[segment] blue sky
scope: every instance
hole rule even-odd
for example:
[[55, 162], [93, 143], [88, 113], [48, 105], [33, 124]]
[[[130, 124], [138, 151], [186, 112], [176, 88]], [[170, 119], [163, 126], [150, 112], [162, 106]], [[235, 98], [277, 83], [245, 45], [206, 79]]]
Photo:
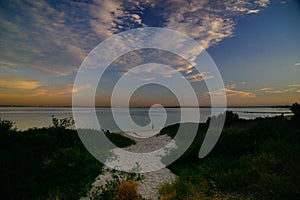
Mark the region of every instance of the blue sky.
[[[300, 102], [300, 42], [298, 38], [300, 34], [300, 2], [295, 0], [289, 0], [227, 1], [192, 0], [187, 2], [175, 0], [135, 1], [109, 1], [105, 0], [93, 1], [24, 1], [18, 0], [8, 1], [2, 0], [0, 4], [0, 104], [37, 105], [71, 105], [71, 101], [73, 84], [76, 73], [84, 59], [93, 48], [111, 35], [135, 28], [155, 26], [169, 28], [188, 35], [201, 44], [215, 61], [223, 77], [229, 105], [267, 105], [290, 104], [296, 101]], [[143, 92], [135, 94], [135, 105], [148, 105], [156, 102], [172, 105], [176, 101], [168, 98], [168, 93], [164, 89], [151, 86]], [[189, 79], [195, 88], [201, 105], [209, 104], [206, 94], [205, 87], [202, 79], [195, 79], [192, 72]], [[98, 105], [108, 105], [109, 99], [110, 82], [99, 87], [97, 98]], [[126, 71], [126, 67], [117, 62], [107, 74], [106, 80], [116, 80], [122, 72]], [[155, 96], [161, 90], [166, 95]]]

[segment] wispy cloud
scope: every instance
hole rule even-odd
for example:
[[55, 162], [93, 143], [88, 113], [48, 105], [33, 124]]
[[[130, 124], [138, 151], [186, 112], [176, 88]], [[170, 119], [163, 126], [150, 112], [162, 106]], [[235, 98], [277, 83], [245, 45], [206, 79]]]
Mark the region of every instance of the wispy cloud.
[[67, 97], [71, 97], [73, 90], [73, 84], [58, 84], [60, 85], [48, 86], [49, 85], [39, 87], [39, 88], [32, 92], [32, 93], [26, 95], [40, 97], [46, 98], [44, 97], [60, 97], [64, 96]]
[[229, 98], [255, 98], [256, 96], [256, 94], [252, 92], [246, 91], [244, 91], [236, 89], [237, 85], [237, 83], [235, 83], [225, 86], [225, 88], [214, 91], [206, 92], [204, 94], [205, 97], [207, 97], [211, 95], [215, 96], [222, 95], [227, 94], [225, 95]]
[[289, 84], [291, 85], [287, 85], [290, 87], [300, 87], [300, 84]]
[[23, 89], [11, 88], [0, 88], [1, 93], [0, 94], [0, 104], [5, 105], [3, 104], [11, 105], [15, 104], [24, 105], [71, 105], [72, 96], [73, 84], [57, 84], [55, 85], [40, 85], [36, 88], [32, 86], [29, 87], [35, 89], [27, 89], [21, 88]]
[[153, 63], [148, 65], [144, 67], [137, 67], [132, 69], [127, 73], [128, 75], [132, 74], [147, 75], [149, 73], [161, 75], [166, 78], [168, 78], [173, 77], [171, 76], [177, 72], [177, 71], [173, 69], [174, 70], [167, 68], [162, 68], [160, 64]]
[[257, 0], [256, 3], [257, 3], [262, 7], [267, 7], [269, 5], [270, 1], [271, 0]]
[[196, 73], [192, 75], [186, 76], [186, 79], [190, 81], [191, 82], [199, 82], [210, 79], [214, 77], [213, 75], [209, 75], [209, 73], [201, 72], [203, 73]]
[[[90, 42], [99, 39], [97, 35], [89, 32], [89, 30], [84, 28], [84, 20], [79, 18], [83, 10], [84, 12], [84, 7], [79, 8], [77, 4], [70, 2], [73, 11], [78, 11], [78, 16], [72, 16], [64, 10], [58, 9], [45, 1], [14, 0], [4, 3], [5, 6], [0, 8], [1, 16], [0, 20], [1, 34], [1, 44], [6, 47], [0, 54], [1, 62], [12, 63], [19, 68], [38, 70], [38, 71], [57, 75], [66, 74], [79, 66], [89, 50], [93, 47]], [[13, 16], [13, 13], [17, 13], [17, 17]], [[7, 10], [13, 10], [8, 13]], [[72, 17], [72, 23], [69, 22]]]
[[[11, 96], [19, 96], [20, 100], [24, 97], [37, 97], [42, 98], [53, 97], [60, 97], [64, 96], [70, 98], [72, 94], [73, 90], [73, 84], [69, 84], [49, 85], [43, 85], [28, 81], [19, 81], [14, 84], [10, 84], [10, 86], [3, 87], [2, 90], [1, 97], [6, 96], [6, 97]], [[23, 90], [20, 92], [15, 92], [18, 90]], [[0, 84], [3, 84], [3, 81], [1, 81]], [[85, 88], [79, 88], [80, 90]], [[5, 81], [4, 84], [6, 84]]]
[[[291, 92], [295, 89], [293, 88], [288, 88], [280, 89], [265, 87], [266, 88], [261, 88], [256, 91], [261, 92], [272, 94], [281, 94], [289, 92]], [[294, 87], [297, 85], [289, 85], [289, 87]]]
[[293, 65], [296, 67], [300, 67], [300, 62], [298, 62]]
[[86, 90], [92, 87], [91, 86], [90, 84], [86, 84], [79, 87], [75, 88], [72, 89], [72, 93], [77, 93], [83, 90]]
[[256, 91], [268, 91], [272, 90], [272, 88], [266, 87], [265, 88], [261, 88]]
[[248, 10], [247, 13], [250, 14], [254, 14], [259, 12], [261, 10], [257, 9], [253, 9], [255, 10]]
[[251, 98], [255, 98], [256, 96], [256, 94], [251, 92], [240, 91], [238, 90], [226, 89], [227, 98], [228, 97], [242, 97]]
[[5, 79], [1, 79], [0, 82], [0, 88], [11, 89], [31, 90], [35, 89], [39, 87], [40, 87], [40, 83], [38, 81], [20, 80], [15, 80], [13, 79], [9, 80]]
[[239, 90], [236, 89], [236, 85], [237, 85], [235, 82], [234, 84], [228, 85], [225, 87], [225, 89], [227, 97], [241, 97], [252, 98], [256, 97], [256, 94], [252, 92], [245, 91]]

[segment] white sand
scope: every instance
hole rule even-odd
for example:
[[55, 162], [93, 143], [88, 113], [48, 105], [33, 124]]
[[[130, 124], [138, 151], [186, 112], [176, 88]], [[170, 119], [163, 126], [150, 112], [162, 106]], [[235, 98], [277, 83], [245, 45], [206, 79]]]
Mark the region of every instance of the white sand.
[[[155, 200], [159, 198], [158, 190], [161, 185], [172, 182], [176, 179], [176, 175], [174, 174], [161, 163], [159, 159], [153, 157], [147, 157], [147, 162], [141, 167], [156, 168], [161, 168], [161, 169], [154, 171], [143, 173], [144, 179], [138, 182], [138, 192], [143, 198], [148, 199]], [[155, 137], [159, 130], [150, 130], [146, 131], [138, 131], [125, 133], [127, 137], [128, 137], [136, 141], [135, 145], [123, 149], [125, 150], [138, 153], [151, 152], [161, 148], [168, 144], [174, 145], [170, 137], [166, 135]], [[101, 185], [105, 185], [107, 181], [111, 180], [111, 175], [108, 169], [104, 174], [100, 174], [97, 178], [93, 185], [94, 187], [92, 190], [96, 187]], [[119, 155], [123, 158], [122, 164], [132, 164], [132, 159], [125, 156], [117, 150], [113, 150], [114, 154]], [[107, 161], [108, 166], [115, 161]], [[163, 152], [159, 152], [161, 157], [165, 154]], [[144, 160], [141, 161], [144, 162]]]

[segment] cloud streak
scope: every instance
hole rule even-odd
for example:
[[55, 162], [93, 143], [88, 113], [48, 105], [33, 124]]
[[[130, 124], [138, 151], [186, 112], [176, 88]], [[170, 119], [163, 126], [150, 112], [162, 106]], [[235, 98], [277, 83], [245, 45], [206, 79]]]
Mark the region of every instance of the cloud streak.
[[[76, 4], [71, 2], [72, 8], [80, 13], [76, 18], [60, 7], [55, 6], [45, 1], [14, 0], [14, 1], [8, 1], [3, 3], [4, 6], [0, 8], [2, 14], [0, 19], [1, 35], [0, 41], [4, 48], [0, 54], [0, 64], [5, 66], [5, 63], [12, 63], [19, 68], [25, 68], [55, 75], [67, 75], [77, 69], [89, 51], [96, 44], [92, 41], [100, 41], [98, 36], [94, 33], [89, 33], [89, 30], [84, 28], [85, 24], [83, 20], [79, 18], [83, 11], [85, 11], [84, 7], [80, 7]], [[15, 17], [13, 13], [17, 13]], [[11, 10], [11, 12], [6, 11]]]
[[19, 80], [13, 80], [1, 79], [0, 82], [0, 88], [11, 89], [31, 90], [35, 89], [39, 87], [40, 87], [40, 83], [37, 81]]
[[295, 89], [294, 88], [278, 89], [276, 89], [267, 87], [265, 88], [261, 88], [256, 91], [272, 94], [281, 94], [289, 92], [291, 92]]
[[256, 94], [254, 92], [244, 91], [236, 89], [237, 85], [235, 82], [234, 84], [232, 84], [225, 86], [226, 87], [215, 91], [207, 92], [204, 93], [204, 96], [207, 97], [212, 96], [216, 96], [223, 95], [225, 93], [227, 97], [227, 98], [232, 99], [238, 98], [236, 99], [245, 98], [255, 98], [256, 96]]
[[293, 65], [296, 67], [300, 67], [300, 62], [298, 62]]

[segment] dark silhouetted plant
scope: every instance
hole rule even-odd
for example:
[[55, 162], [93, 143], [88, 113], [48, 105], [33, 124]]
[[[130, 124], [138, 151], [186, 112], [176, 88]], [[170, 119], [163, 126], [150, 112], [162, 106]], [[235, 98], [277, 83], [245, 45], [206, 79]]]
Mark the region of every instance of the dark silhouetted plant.
[[52, 124], [54, 128], [57, 128], [64, 129], [72, 127], [75, 123], [75, 122], [72, 117], [68, 118], [64, 118], [60, 119], [56, 118], [53, 114], [52, 116]]
[[9, 120], [5, 120], [0, 118], [0, 132], [7, 132], [11, 130], [12, 130], [12, 128], [14, 124], [14, 122]]
[[292, 111], [294, 115], [293, 118], [299, 120], [300, 120], [300, 105], [298, 103], [294, 103], [291, 107], [291, 111]]

